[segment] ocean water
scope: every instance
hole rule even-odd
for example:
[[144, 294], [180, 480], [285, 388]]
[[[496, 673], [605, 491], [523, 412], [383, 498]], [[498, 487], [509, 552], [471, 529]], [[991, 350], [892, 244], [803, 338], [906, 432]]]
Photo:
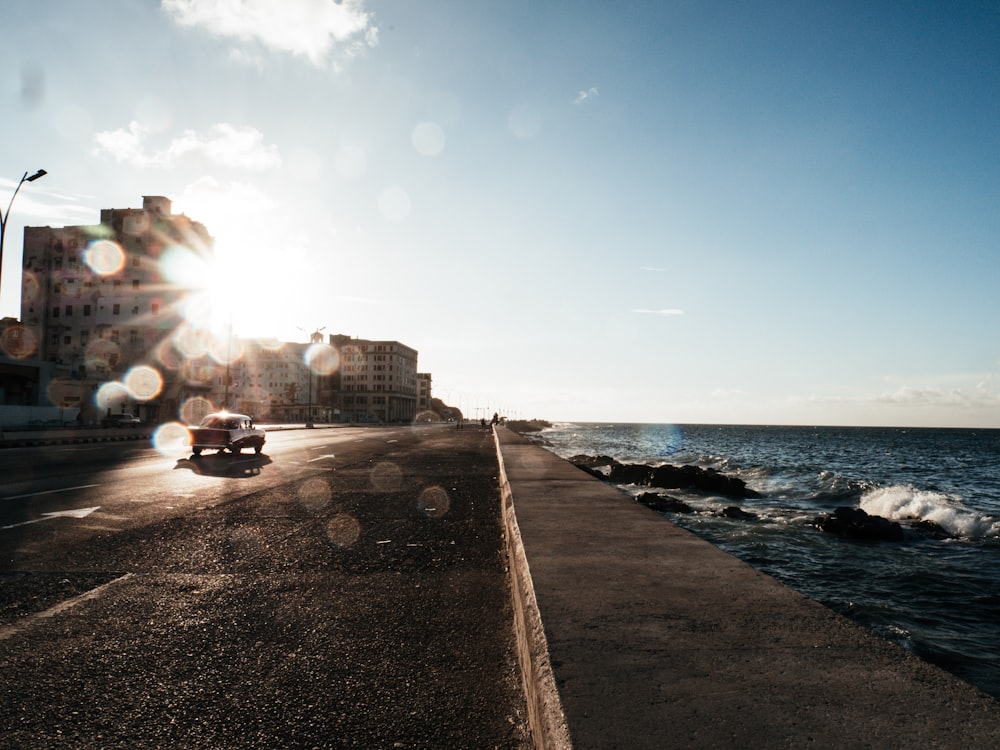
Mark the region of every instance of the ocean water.
[[[694, 465], [742, 478], [761, 498], [737, 499], [671, 490], [662, 492], [692, 505], [694, 513], [663, 513], [666, 517], [797, 590], [990, 693], [1000, 698], [1000, 430], [617, 424], [558, 424], [533, 437], [561, 457], [606, 455], [626, 463]], [[900, 522], [906, 533], [902, 542], [863, 542], [819, 531], [814, 519], [845, 505]], [[721, 510], [735, 504], [754, 516], [740, 521], [720, 515]], [[915, 523], [929, 520], [943, 533], [929, 534]], [[624, 487], [634, 496], [650, 489], [645, 487]]]

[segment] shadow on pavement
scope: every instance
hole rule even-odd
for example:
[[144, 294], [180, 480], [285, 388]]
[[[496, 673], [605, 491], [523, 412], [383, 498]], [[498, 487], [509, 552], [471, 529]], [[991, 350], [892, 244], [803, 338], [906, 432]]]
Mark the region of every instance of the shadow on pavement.
[[188, 458], [178, 460], [175, 469], [187, 469], [198, 475], [203, 475], [235, 478], [256, 476], [260, 474], [262, 468], [273, 462], [266, 454], [258, 454], [251, 456], [234, 455], [223, 453], [218, 453], [207, 456], [192, 456]]

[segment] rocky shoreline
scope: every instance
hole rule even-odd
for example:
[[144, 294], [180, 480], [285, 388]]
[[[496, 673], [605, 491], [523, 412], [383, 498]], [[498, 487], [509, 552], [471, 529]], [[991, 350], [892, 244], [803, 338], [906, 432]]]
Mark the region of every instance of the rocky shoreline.
[[[677, 513], [694, 513], [695, 509], [680, 499], [655, 490], [678, 490], [743, 499], [762, 498], [761, 494], [747, 486], [743, 480], [723, 474], [717, 470], [689, 465], [657, 465], [622, 463], [607, 455], [593, 456], [581, 454], [568, 459], [573, 465], [603, 481], [623, 487], [648, 487], [654, 491], [643, 492], [635, 496], [636, 501], [658, 512]], [[912, 536], [943, 538], [950, 536], [943, 528], [931, 522], [915, 519], [906, 525], [880, 516], [869, 514], [861, 508], [843, 506], [835, 508], [833, 512], [815, 517], [811, 523], [820, 531], [862, 541], [878, 541], [901, 542]], [[736, 505], [728, 505], [718, 513], [728, 518], [751, 522], [757, 520], [757, 515]]]

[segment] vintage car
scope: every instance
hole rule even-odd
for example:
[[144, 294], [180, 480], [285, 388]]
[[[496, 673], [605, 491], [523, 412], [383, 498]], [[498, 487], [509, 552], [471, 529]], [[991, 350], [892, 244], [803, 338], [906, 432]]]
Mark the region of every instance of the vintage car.
[[101, 420], [101, 425], [106, 428], [113, 427], [137, 427], [141, 425], [141, 420], [134, 415], [129, 413], [120, 413], [118, 414], [110, 414]]
[[254, 426], [252, 418], [246, 415], [226, 412], [219, 412], [206, 415], [197, 427], [188, 427], [191, 438], [191, 447], [194, 455], [200, 455], [204, 449], [215, 450], [221, 453], [227, 450], [234, 454], [240, 454], [244, 448], [252, 448], [258, 455], [262, 451], [265, 441], [265, 431]]

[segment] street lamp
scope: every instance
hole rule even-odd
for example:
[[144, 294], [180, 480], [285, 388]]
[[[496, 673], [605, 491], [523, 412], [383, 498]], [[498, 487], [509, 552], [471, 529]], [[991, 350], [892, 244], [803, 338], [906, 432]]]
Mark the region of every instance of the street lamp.
[[48, 174], [44, 169], [39, 169], [33, 174], [29, 176], [27, 172], [24, 173], [12, 195], [5, 213], [0, 213], [0, 278], [2, 278], [3, 246], [7, 223], [13, 201], [24, 182], [32, 182]]
[[[306, 428], [310, 429], [314, 428], [312, 416], [312, 369], [308, 359], [308, 348], [304, 360], [307, 369], [308, 397], [308, 415], [306, 423]], [[326, 326], [316, 329], [313, 333], [309, 334], [310, 340], [310, 345], [322, 342], [322, 332]], [[298, 327], [303, 333], [307, 333], [304, 328]]]

